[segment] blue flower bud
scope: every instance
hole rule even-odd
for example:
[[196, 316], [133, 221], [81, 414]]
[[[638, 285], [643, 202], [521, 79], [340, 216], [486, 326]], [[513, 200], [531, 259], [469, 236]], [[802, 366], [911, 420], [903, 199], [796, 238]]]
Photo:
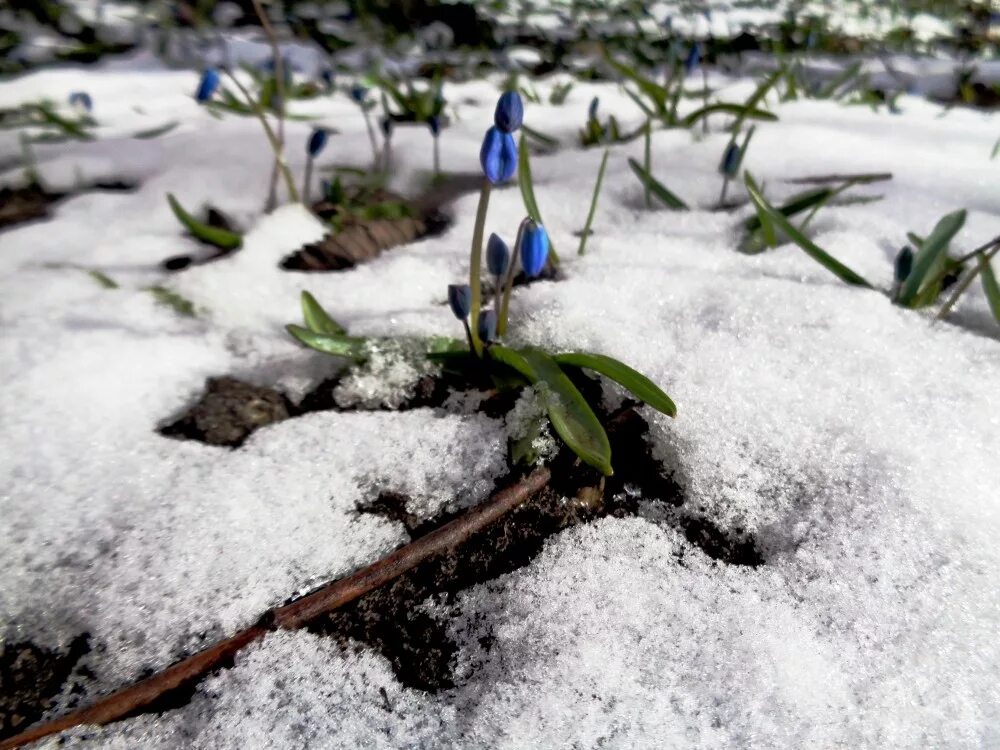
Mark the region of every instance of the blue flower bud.
[[87, 92], [78, 91], [70, 94], [68, 100], [70, 105], [83, 110], [89, 113], [92, 111], [92, 100], [90, 96]]
[[506, 181], [512, 177], [516, 171], [518, 154], [517, 147], [512, 135], [499, 129], [494, 126], [489, 129], [485, 135], [480, 154], [481, 165], [486, 178], [493, 184], [499, 184]]
[[328, 140], [328, 131], [324, 128], [315, 128], [310, 135], [307, 145], [307, 152], [310, 157], [316, 157], [325, 147]]
[[440, 133], [441, 126], [440, 119], [436, 116], [433, 115], [428, 118], [427, 123], [431, 133], [434, 138], [438, 137]]
[[335, 73], [329, 68], [325, 68], [320, 71], [320, 78], [327, 90], [332, 90], [335, 83]]
[[500, 97], [496, 106], [494, 121], [497, 128], [506, 133], [512, 133], [522, 126], [524, 107], [520, 94], [516, 91], [507, 91]]
[[477, 327], [478, 336], [484, 342], [492, 342], [496, 340], [497, 324], [497, 315], [494, 309], [487, 309], [480, 312]]
[[595, 96], [591, 101], [588, 110], [588, 114], [589, 120], [593, 121], [597, 120], [598, 109], [599, 105], [599, 98]]
[[503, 277], [508, 271], [511, 255], [508, 245], [496, 233], [492, 233], [488, 239], [486, 257], [487, 255], [487, 267], [490, 274], [495, 277]]
[[686, 74], [692, 73], [699, 65], [701, 58], [701, 53], [700, 44], [695, 43], [690, 48], [684, 61], [684, 67]]
[[741, 156], [740, 149], [734, 142], [728, 144], [724, 154], [719, 169], [722, 174], [731, 178], [736, 176], [740, 165]]
[[549, 246], [549, 238], [544, 227], [531, 220], [526, 223], [522, 236], [521, 253], [521, 264], [525, 274], [529, 278], [533, 278], [539, 275], [544, 267], [548, 258]]
[[220, 83], [220, 77], [218, 71], [213, 68], [208, 68], [203, 72], [195, 97], [197, 102], [203, 103], [209, 100], [217, 90]]
[[391, 117], [386, 116], [381, 119], [380, 124], [381, 129], [386, 139], [391, 138], [394, 128], [394, 122]]
[[359, 83], [355, 83], [351, 88], [349, 94], [352, 100], [359, 105], [363, 103], [367, 96], [369, 89]]
[[456, 318], [460, 320], [465, 320], [469, 315], [471, 307], [471, 289], [469, 285], [465, 284], [448, 286], [448, 302], [451, 309]]
[[895, 260], [894, 275], [895, 281], [900, 284], [906, 281], [912, 269], [914, 255], [912, 249], [906, 245], [898, 254]]

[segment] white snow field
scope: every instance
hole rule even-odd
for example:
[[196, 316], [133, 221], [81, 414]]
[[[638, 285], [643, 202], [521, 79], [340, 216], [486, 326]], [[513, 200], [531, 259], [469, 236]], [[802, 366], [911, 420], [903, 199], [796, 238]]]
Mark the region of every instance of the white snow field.
[[[456, 603], [425, 602], [459, 643], [454, 687], [434, 694], [402, 687], [381, 655], [304, 632], [272, 634], [201, 684], [190, 703], [177, 710], [69, 732], [40, 745], [103, 748], [723, 748], [984, 748], [1000, 746], [1000, 400], [1000, 332], [978, 287], [970, 291], [949, 323], [891, 305], [882, 293], [845, 286], [791, 243], [753, 257], [738, 253], [737, 224], [752, 211], [714, 212], [726, 119], [713, 116], [710, 131], [664, 130], [653, 133], [653, 173], [697, 210], [647, 210], [626, 156], [642, 158], [642, 140], [613, 148], [587, 254], [574, 254], [603, 150], [579, 150], [576, 138], [592, 96], [630, 127], [641, 113], [614, 85], [577, 84], [564, 106], [526, 104], [526, 123], [563, 142], [555, 155], [532, 154], [537, 198], [568, 278], [515, 290], [513, 340], [604, 353], [629, 363], [663, 386], [679, 407], [674, 421], [645, 408], [655, 452], [694, 508], [723, 529], [749, 529], [766, 561], [756, 569], [712, 561], [652, 511], [624, 519], [608, 518], [561, 533], [527, 567], [461, 593]], [[155, 430], [199, 397], [209, 376], [232, 375], [300, 395], [338, 364], [295, 344], [282, 327], [299, 320], [298, 293], [307, 288], [354, 334], [462, 335], [444, 302], [446, 285], [466, 278], [476, 194], [455, 203], [455, 222], [443, 235], [401, 247], [349, 272], [304, 274], [280, 270], [278, 261], [325, 231], [301, 206], [261, 216], [271, 159], [255, 120], [212, 117], [192, 100], [197, 74], [165, 71], [140, 58], [128, 64], [44, 71], [0, 84], [0, 108], [84, 89], [93, 96], [98, 140], [33, 147], [45, 182], [55, 188], [98, 177], [135, 180], [135, 193], [87, 193], [57, 205], [53, 217], [0, 233], [0, 477], [0, 639], [55, 648], [90, 633], [82, 700], [67, 689], [50, 716], [128, 683], [246, 625], [292, 595], [371, 562], [408, 540], [402, 525], [355, 509], [385, 489], [409, 494], [421, 518], [483, 500], [506, 469], [507, 425], [501, 420], [433, 411], [317, 412], [261, 429], [236, 451], [162, 437]], [[823, 209], [810, 227], [817, 243], [884, 288], [908, 230], [924, 235], [947, 212], [966, 207], [969, 217], [953, 246], [957, 255], [1000, 233], [1000, 162], [989, 160], [1000, 119], [903, 95], [898, 114], [813, 100], [770, 105], [780, 121], [759, 124], [745, 164], [776, 202], [801, 188], [786, 180], [834, 172], [893, 172], [892, 180], [857, 189], [883, 201]], [[210, 201], [249, 228], [242, 251], [172, 275], [158, 269], [164, 257], [198, 250], [167, 208], [168, 190], [191, 209]], [[440, 137], [444, 170], [473, 173], [499, 88], [493, 81], [445, 87], [455, 121]], [[319, 163], [370, 166], [371, 150], [358, 109], [343, 94], [291, 105], [337, 130]], [[395, 187], [411, 191], [428, 176], [431, 140], [424, 127], [399, 127], [393, 140]], [[514, 182], [493, 194], [486, 228], [511, 240], [525, 209]], [[142, 289], [157, 282], [193, 301], [199, 316], [183, 318]], [[301, 177], [310, 121], [289, 123], [291, 168]], [[755, 82], [712, 77], [722, 100], [744, 101]], [[178, 128], [148, 141], [129, 135], [176, 119]], [[0, 162], [18, 157], [17, 139], [0, 140]], [[93, 268], [121, 285], [107, 290], [85, 272]], [[1, 176], [5, 185], [23, 179], [17, 168]]]

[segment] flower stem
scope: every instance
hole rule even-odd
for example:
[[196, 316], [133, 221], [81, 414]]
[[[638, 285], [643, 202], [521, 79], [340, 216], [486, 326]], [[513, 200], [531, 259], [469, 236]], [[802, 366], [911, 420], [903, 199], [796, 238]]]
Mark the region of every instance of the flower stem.
[[440, 166], [439, 143], [438, 136], [433, 136], [433, 154], [434, 176], [436, 177], [440, 175]]
[[313, 157], [310, 153], [307, 158], [302, 188], [303, 200], [304, 204], [308, 207], [310, 202], [310, 194], [313, 165]]
[[728, 174], [724, 175], [724, 179], [718, 203], [719, 208], [724, 208], [730, 178]]
[[503, 296], [498, 315], [498, 325], [497, 330], [498, 336], [502, 336], [506, 332], [509, 312], [509, 304], [516, 268], [520, 258], [524, 231], [531, 217], [525, 217], [519, 226], [511, 259], [506, 277], [503, 284]]
[[[283, 150], [285, 139], [284, 117], [285, 113], [284, 60], [281, 56], [276, 33], [265, 12], [260, 0], [252, 0], [255, 11], [269, 41], [271, 47], [274, 64], [275, 82], [275, 89], [279, 102], [277, 110], [278, 124], [277, 140]], [[267, 210], [273, 210], [277, 203], [277, 183], [280, 164], [282, 158], [276, 154], [270, 178], [269, 194]]]
[[284, 158], [283, 149], [276, 135], [268, 122], [261, 106], [252, 96], [229, 69], [225, 71], [247, 101], [248, 104], [255, 113], [261, 123], [265, 133], [275, 154], [276, 159], [287, 186], [289, 195], [293, 202], [299, 202], [300, 198], [292, 175]]
[[[644, 168], [647, 175], [652, 175], [651, 164], [651, 118], [646, 121], [644, 136]], [[645, 202], [647, 210], [652, 209], [651, 186], [651, 180], [644, 181], [645, 189]]]
[[471, 312], [472, 320], [471, 335], [472, 347], [477, 356], [482, 356], [483, 348], [477, 332], [479, 314], [482, 306], [481, 283], [481, 265], [484, 229], [491, 191], [491, 184], [488, 179], [484, 179], [482, 185], [476, 217], [470, 253], [470, 268]]
[[380, 159], [380, 153], [375, 132], [368, 113], [363, 104], [360, 104], [363, 114], [370, 142], [373, 154], [373, 159], [374, 165], [377, 169]]

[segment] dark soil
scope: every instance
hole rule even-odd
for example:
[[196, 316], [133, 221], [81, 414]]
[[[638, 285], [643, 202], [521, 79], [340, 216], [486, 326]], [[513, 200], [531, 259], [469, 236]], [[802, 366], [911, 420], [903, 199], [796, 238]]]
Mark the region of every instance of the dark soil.
[[55, 651], [41, 648], [29, 642], [11, 643], [5, 645], [0, 653], [0, 739], [16, 734], [40, 718], [72, 672], [79, 659], [89, 651], [88, 636], [82, 635], [73, 641], [65, 651]]
[[50, 216], [52, 206], [67, 197], [93, 191], [132, 191], [135, 186], [128, 183], [111, 181], [113, 182], [100, 182], [70, 193], [49, 191], [37, 183], [19, 188], [0, 188], [0, 230], [23, 223], [46, 218]]

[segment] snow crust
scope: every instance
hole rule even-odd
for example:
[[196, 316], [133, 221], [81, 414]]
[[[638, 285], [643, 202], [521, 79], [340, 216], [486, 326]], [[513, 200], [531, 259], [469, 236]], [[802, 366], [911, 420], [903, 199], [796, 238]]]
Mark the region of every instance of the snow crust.
[[[614, 147], [586, 256], [574, 255], [602, 151], [573, 151], [591, 96], [630, 127], [641, 122], [639, 109], [612, 86], [577, 84], [563, 106], [527, 105], [526, 123], [561, 140], [563, 152], [532, 157], [539, 205], [569, 278], [518, 290], [513, 299], [514, 341], [604, 353], [626, 361], [663, 386], [679, 406], [676, 421], [649, 412], [654, 452], [683, 488], [688, 505], [722, 528], [753, 532], [767, 562], [756, 570], [712, 562], [648, 507], [639, 518], [605, 520], [560, 534], [528, 567], [462, 593], [454, 603], [426, 602], [459, 642], [455, 688], [433, 695], [401, 687], [382, 657], [305, 633], [274, 634], [201, 686], [190, 706], [67, 735], [71, 747], [130, 747], [989, 747], [1000, 744], [998, 557], [1000, 341], [981, 292], [973, 289], [950, 325], [890, 305], [882, 294], [846, 287], [791, 244], [752, 258], [735, 252], [745, 207], [732, 214], [709, 211], [721, 187], [716, 168], [727, 137], [714, 117], [710, 134], [662, 130], [653, 137], [653, 172], [698, 210], [647, 212], [625, 156], [641, 157], [642, 142]], [[199, 396], [206, 377], [229, 374], [301, 394], [337, 365], [299, 348], [282, 329], [299, 318], [297, 294], [307, 287], [353, 335], [462, 335], [444, 302], [446, 285], [465, 278], [476, 195], [460, 198], [451, 229], [345, 273], [307, 275], [279, 270], [279, 260], [324, 232], [318, 221], [294, 205], [260, 219], [270, 161], [254, 121], [211, 117], [193, 104], [194, 73], [63, 69], [0, 85], [0, 106], [87, 89], [94, 99], [99, 141], [35, 147], [47, 183], [124, 176], [141, 183], [135, 193], [90, 193], [59, 204], [53, 219], [4, 232], [0, 292], [0, 358], [5, 381], [0, 408], [0, 640], [57, 646], [90, 632], [88, 698], [120, 685], [250, 623], [268, 606], [375, 559], [407, 540], [400, 525], [355, 509], [384, 490], [408, 494], [421, 517], [482, 500], [504, 470], [507, 438], [522, 427], [471, 413], [321, 412], [263, 428], [236, 452], [161, 437], [154, 430]], [[942, 214], [965, 206], [970, 216], [955, 245], [965, 250], [1000, 232], [995, 115], [939, 107], [904, 95], [898, 115], [823, 102], [774, 105], [781, 121], [759, 125], [745, 164], [777, 200], [798, 190], [787, 179], [832, 172], [891, 171], [894, 179], [858, 191], [885, 196], [880, 202], [824, 209], [812, 226], [816, 242], [882, 287], [890, 284], [892, 260], [910, 230], [925, 235]], [[166, 257], [195, 250], [166, 207], [167, 190], [193, 208], [209, 200], [250, 229], [242, 251], [168, 277], [156, 265]], [[449, 171], [472, 173], [497, 92], [495, 81], [447, 87], [456, 118], [441, 138], [442, 165]], [[339, 130], [318, 165], [369, 166], [370, 150], [358, 109], [342, 96], [294, 105]], [[411, 191], [425, 181], [432, 157], [426, 129], [401, 127], [394, 136], [394, 185]], [[514, 185], [493, 192], [487, 227], [511, 241], [525, 209]], [[142, 289], [163, 282], [196, 304], [198, 318], [181, 318]], [[300, 176], [310, 123], [291, 122], [290, 162]], [[755, 84], [713, 76], [725, 100], [742, 101]], [[129, 133], [175, 118], [180, 126], [157, 139], [136, 142]], [[122, 286], [102, 289], [83, 270], [99, 269]], [[0, 161], [17, 153], [16, 140], [2, 139]]]

